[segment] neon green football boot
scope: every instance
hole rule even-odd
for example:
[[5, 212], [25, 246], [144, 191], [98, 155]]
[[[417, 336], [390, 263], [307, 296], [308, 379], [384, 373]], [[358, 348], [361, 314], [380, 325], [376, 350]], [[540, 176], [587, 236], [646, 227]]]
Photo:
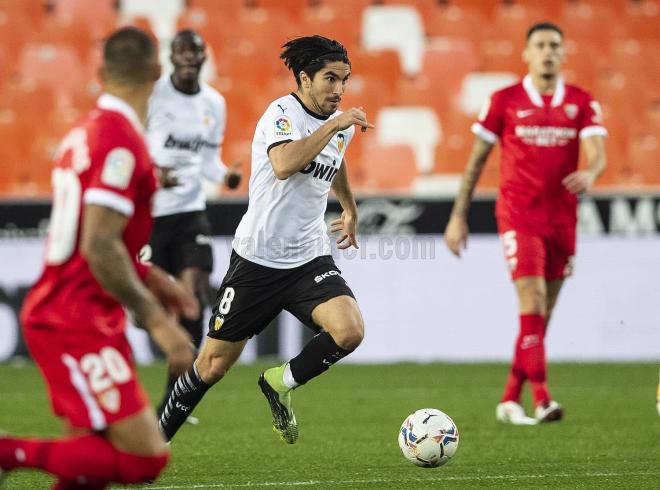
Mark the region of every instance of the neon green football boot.
[[280, 438], [288, 444], [294, 444], [298, 438], [298, 427], [296, 419], [291, 406], [291, 389], [286, 386], [283, 381], [283, 375], [286, 363], [280, 366], [268, 369], [260, 375], [258, 383], [269, 404], [271, 410], [273, 422], [273, 430], [280, 435]]

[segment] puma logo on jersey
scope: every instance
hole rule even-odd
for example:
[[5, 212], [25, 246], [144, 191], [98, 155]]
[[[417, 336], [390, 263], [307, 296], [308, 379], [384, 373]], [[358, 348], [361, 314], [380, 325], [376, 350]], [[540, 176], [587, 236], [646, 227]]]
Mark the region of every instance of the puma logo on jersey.
[[519, 118], [525, 118], [533, 114], [534, 113], [534, 109], [530, 109], [528, 110], [520, 110], [516, 111], [516, 116]]
[[303, 169], [300, 172], [304, 174], [310, 174], [313, 172], [313, 177], [330, 182], [332, 181], [339, 169], [331, 166], [322, 164], [312, 161]]

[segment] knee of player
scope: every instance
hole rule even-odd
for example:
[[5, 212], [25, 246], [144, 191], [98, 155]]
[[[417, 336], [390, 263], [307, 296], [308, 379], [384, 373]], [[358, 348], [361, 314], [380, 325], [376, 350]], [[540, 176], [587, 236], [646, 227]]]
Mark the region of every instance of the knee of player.
[[356, 349], [361, 343], [364, 337], [364, 326], [361, 318], [356, 318], [344, 325], [344, 326], [339, 332], [335, 341], [341, 348], [350, 352]]

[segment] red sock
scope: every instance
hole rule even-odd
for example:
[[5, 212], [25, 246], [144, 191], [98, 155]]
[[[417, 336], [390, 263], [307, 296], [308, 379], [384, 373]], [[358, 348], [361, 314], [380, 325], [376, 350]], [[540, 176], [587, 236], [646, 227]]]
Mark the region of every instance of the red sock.
[[543, 315], [537, 314], [525, 314], [520, 316], [520, 357], [521, 363], [531, 386], [532, 394], [535, 406], [543, 402], [551, 399], [547, 386], [545, 348], [544, 350], [545, 320]]
[[76, 437], [45, 440], [36, 439], [0, 438], [0, 467], [6, 470], [21, 468], [30, 468], [43, 470], [58, 477], [62, 485], [72, 482], [92, 485], [92, 488], [102, 488], [101, 484], [107, 482], [130, 483], [140, 483], [155, 479], [166, 465], [169, 455], [149, 457], [138, 456], [122, 452], [116, 449], [103, 437], [96, 435], [85, 435]]
[[523, 385], [527, 378], [524, 367], [521, 360], [521, 354], [520, 350], [522, 335], [519, 334], [516, 341], [512, 363], [501, 401], [503, 402], [512, 401], [520, 404], [520, 397]]

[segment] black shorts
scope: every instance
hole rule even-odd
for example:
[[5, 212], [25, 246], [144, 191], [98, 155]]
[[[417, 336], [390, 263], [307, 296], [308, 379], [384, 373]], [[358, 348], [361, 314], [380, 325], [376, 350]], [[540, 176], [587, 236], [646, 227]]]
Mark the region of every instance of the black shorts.
[[210, 235], [210, 226], [205, 211], [195, 211], [158, 217], [155, 218], [150, 241], [151, 257], [144, 257], [173, 275], [179, 274], [183, 269], [193, 267], [202, 269], [210, 273], [213, 268], [213, 258]]
[[209, 324], [209, 337], [232, 342], [244, 340], [260, 333], [281, 311], [285, 310], [291, 313], [307, 326], [317, 331], [321, 328], [312, 321], [312, 312], [316, 306], [338, 296], [346, 295], [354, 298], [354, 294], [341, 275], [331, 256], [320, 256], [301, 266], [290, 269], [277, 269], [259, 265], [243, 258], [233, 250], [228, 270], [220, 287]]

